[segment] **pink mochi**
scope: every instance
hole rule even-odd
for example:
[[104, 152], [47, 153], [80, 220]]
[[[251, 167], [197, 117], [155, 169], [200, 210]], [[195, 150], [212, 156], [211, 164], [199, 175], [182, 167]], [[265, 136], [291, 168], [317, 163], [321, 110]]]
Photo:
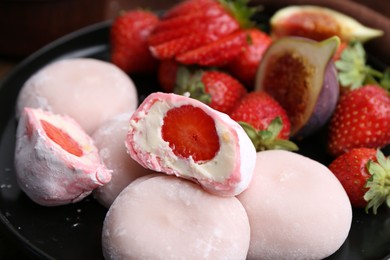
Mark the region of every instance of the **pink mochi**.
[[[240, 125], [225, 114], [217, 111], [197, 100], [184, 96], [174, 94], [158, 93], [151, 93], [144, 101], [135, 112], [132, 116], [129, 125], [129, 132], [126, 141], [126, 146], [131, 157], [142, 165], [155, 171], [162, 172], [184, 178], [193, 180], [198, 183], [206, 190], [214, 194], [222, 196], [234, 196], [240, 193], [247, 188], [251, 180], [255, 163], [256, 151], [250, 139]], [[220, 148], [214, 157], [210, 160], [203, 162], [197, 162], [190, 156], [186, 158], [182, 156], [177, 156], [172, 149], [169, 142], [164, 140], [162, 136], [162, 127], [164, 123], [164, 118], [168, 111], [184, 105], [189, 105], [203, 110], [206, 114], [212, 118], [219, 140]]]
[[124, 189], [116, 199], [110, 208], [104, 221], [102, 235], [102, 246], [105, 259], [219, 259], [245, 260], [249, 246], [250, 230], [247, 214], [239, 201], [234, 197], [224, 197], [216, 196], [204, 191], [197, 185], [187, 180], [161, 174], [153, 177], [148, 176], [139, 178]]
[[129, 121], [132, 114], [132, 112], [118, 115], [107, 121], [97, 129], [92, 136], [96, 146], [99, 150], [99, 154], [106, 167], [112, 170], [112, 177], [109, 183], [94, 190], [93, 195], [101, 204], [108, 208], [121, 191], [130, 183], [139, 177], [153, 173], [153, 171], [143, 167], [139, 163], [135, 161], [127, 154], [127, 150], [125, 145], [125, 141], [128, 130]]
[[346, 239], [350, 230], [352, 218], [352, 210], [347, 194], [337, 179], [327, 167], [311, 159], [292, 152], [273, 150], [258, 153], [256, 165], [253, 179], [248, 189], [238, 196], [248, 215], [251, 229], [251, 238], [248, 259], [321, 259], [329, 256], [339, 249]]
[[[20, 187], [33, 201], [41, 205], [48, 206], [54, 206], [77, 202], [81, 200], [90, 194], [92, 190], [109, 182], [111, 178], [111, 173], [100, 160], [97, 149], [94, 145], [93, 141], [73, 119], [67, 116], [56, 115], [39, 109], [25, 108], [21, 115], [17, 129], [16, 137], [15, 158], [15, 167], [17, 180]], [[67, 140], [71, 139], [76, 144], [74, 149], [64, 148], [63, 143], [59, 142], [59, 137], [55, 138], [47, 132], [45, 127], [55, 128], [56, 130], [51, 132], [64, 136], [68, 136]]]
[[24, 107], [40, 108], [46, 110], [59, 114], [65, 114], [75, 119], [83, 128], [88, 134], [92, 134], [103, 122], [118, 114], [130, 111], [134, 111], [138, 104], [138, 100], [137, 91], [132, 81], [124, 72], [114, 65], [108, 62], [90, 58], [76, 58], [56, 61], [43, 68], [33, 75], [23, 86], [18, 97], [16, 109], [17, 117], [22, 113]]

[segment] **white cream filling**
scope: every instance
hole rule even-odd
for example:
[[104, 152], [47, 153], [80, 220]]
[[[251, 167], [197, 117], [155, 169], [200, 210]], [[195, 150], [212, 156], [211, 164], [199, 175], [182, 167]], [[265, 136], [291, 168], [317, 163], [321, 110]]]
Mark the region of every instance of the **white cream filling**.
[[[163, 140], [161, 132], [164, 117], [169, 110], [173, 108], [188, 104], [188, 99], [185, 103], [178, 100], [174, 104], [169, 102], [156, 101], [149, 110], [147, 115], [138, 115], [139, 121], [131, 120], [130, 124], [132, 128], [136, 128], [134, 139], [139, 150], [143, 151], [143, 153], [147, 153], [152, 157], [150, 161], [158, 161], [163, 167], [167, 167], [175, 170], [184, 176], [191, 177], [196, 177], [200, 175], [208, 179], [218, 182], [222, 182], [229, 178], [235, 165], [235, 158], [239, 155], [237, 149], [240, 149], [236, 145], [238, 137], [232, 135], [230, 130], [218, 120], [215, 120], [216, 130], [218, 134], [220, 143], [220, 149], [214, 158], [210, 161], [199, 163], [195, 162], [192, 157], [185, 159], [177, 157], [172, 151], [167, 141]], [[209, 111], [204, 111], [209, 114]]]

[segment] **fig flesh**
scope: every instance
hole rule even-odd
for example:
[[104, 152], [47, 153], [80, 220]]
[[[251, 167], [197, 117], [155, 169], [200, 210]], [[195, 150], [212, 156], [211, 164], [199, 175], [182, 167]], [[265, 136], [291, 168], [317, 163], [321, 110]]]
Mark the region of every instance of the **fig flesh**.
[[265, 53], [262, 61], [258, 69], [255, 86], [255, 90], [261, 90], [266, 92], [275, 98], [286, 111], [289, 117], [291, 124], [291, 136], [298, 139], [309, 136], [321, 128], [329, 119], [335, 108], [339, 94], [339, 88], [337, 78], [337, 73], [333, 63], [332, 58], [340, 43], [340, 39], [336, 36], [321, 42], [317, 42], [306, 38], [296, 37], [288, 37], [282, 38], [273, 42]]
[[351, 17], [331, 9], [325, 7], [306, 5], [304, 6], [290, 6], [281, 9], [273, 15], [270, 21], [271, 25], [271, 33], [274, 38], [280, 38], [286, 36], [299, 36], [309, 38], [314, 40], [321, 41], [333, 36], [338, 36], [344, 42], [349, 42], [353, 40], [357, 41], [364, 42], [383, 35], [383, 31], [367, 27]]

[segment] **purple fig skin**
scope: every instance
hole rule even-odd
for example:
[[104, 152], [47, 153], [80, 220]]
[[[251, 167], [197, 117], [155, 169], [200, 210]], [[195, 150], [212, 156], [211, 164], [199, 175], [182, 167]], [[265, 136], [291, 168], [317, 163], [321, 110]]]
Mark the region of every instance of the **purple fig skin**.
[[292, 137], [298, 139], [303, 138], [316, 132], [321, 128], [328, 122], [336, 107], [338, 99], [340, 93], [339, 88], [337, 77], [337, 73], [336, 69], [332, 60], [330, 60], [327, 65], [325, 71], [324, 80], [322, 88], [317, 100], [310, 118], [307, 123]]
[[[274, 41], [263, 56], [263, 60], [259, 67], [255, 86], [255, 90], [263, 90], [271, 94], [286, 110], [291, 122], [291, 139], [300, 140], [312, 135], [323, 127], [329, 120], [336, 107], [339, 95], [339, 87], [337, 73], [333, 61], [333, 56], [340, 43], [340, 39], [335, 36], [321, 42], [317, 42], [307, 38], [297, 37], [287, 37]], [[290, 56], [290, 61], [285, 59], [286, 56]]]

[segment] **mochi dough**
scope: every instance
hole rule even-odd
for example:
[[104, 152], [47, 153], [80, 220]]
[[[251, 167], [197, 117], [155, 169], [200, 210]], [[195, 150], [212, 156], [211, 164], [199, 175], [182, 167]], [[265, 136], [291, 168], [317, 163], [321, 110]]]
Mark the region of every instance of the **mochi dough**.
[[129, 122], [132, 112], [128, 113], [124, 113], [116, 116], [102, 124], [94, 133], [92, 136], [96, 147], [98, 148], [100, 157], [105, 165], [112, 171], [111, 175], [112, 175], [111, 181], [105, 185], [97, 188], [93, 192], [94, 197], [104, 206], [108, 208], [121, 191], [129, 184], [136, 179], [141, 176], [153, 173], [153, 171], [143, 167], [137, 162], [133, 160], [127, 152], [125, 141], [129, 126]]
[[19, 94], [16, 107], [16, 114], [18, 119], [24, 107], [40, 108], [58, 114], [67, 115], [75, 119], [83, 128], [88, 134], [92, 134], [100, 124], [115, 115], [129, 111], [135, 110], [138, 105], [138, 100], [137, 91], [132, 80], [121, 70], [113, 64], [100, 60], [89, 58], [76, 58], [56, 61], [41, 69], [26, 81]]
[[251, 229], [251, 241], [247, 259], [322, 259], [332, 254], [339, 249], [347, 237], [351, 226], [352, 216], [352, 208], [346, 193], [337, 179], [327, 167], [311, 159], [292, 152], [276, 150], [257, 152], [256, 164], [253, 179], [248, 189], [238, 196], [239, 199], [247, 211]]
[[103, 225], [102, 240], [103, 252], [105, 259], [231, 259], [237, 260], [246, 258], [249, 245], [250, 232], [247, 214], [239, 201], [234, 197], [222, 197], [210, 194], [202, 189], [199, 185], [184, 179], [166, 175], [157, 175], [153, 178], [149, 175], [138, 179], [124, 189], [113, 203], [108, 212]]

